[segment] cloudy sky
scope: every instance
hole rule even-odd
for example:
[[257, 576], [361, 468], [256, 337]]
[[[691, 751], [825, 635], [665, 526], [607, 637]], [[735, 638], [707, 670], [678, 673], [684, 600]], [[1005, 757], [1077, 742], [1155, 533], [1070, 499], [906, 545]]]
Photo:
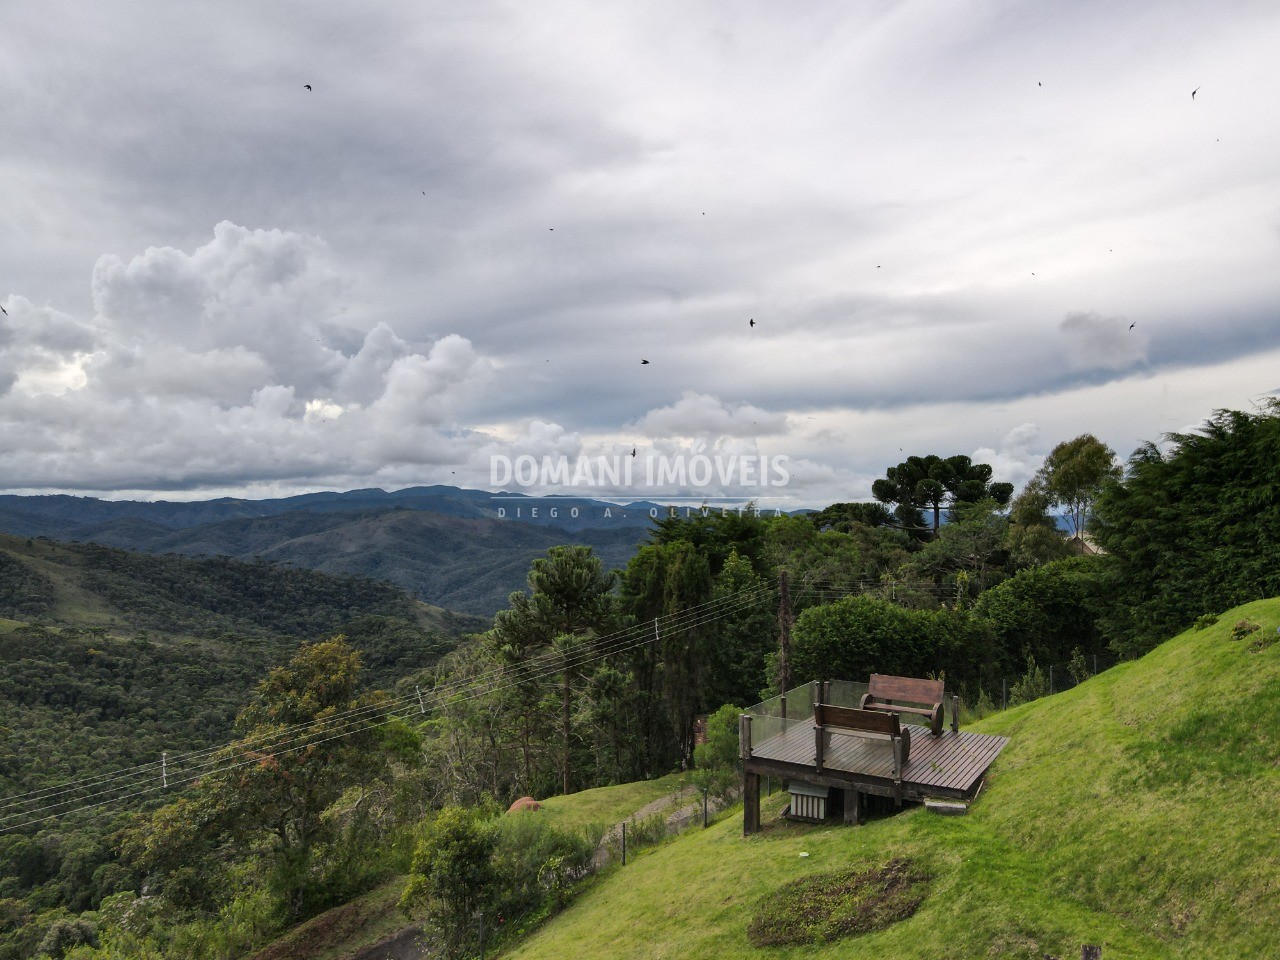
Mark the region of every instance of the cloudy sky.
[[439, 483], [488, 488], [494, 457], [712, 454], [788, 457], [790, 505], [869, 497], [871, 480], [909, 453], [969, 454], [993, 464], [998, 478], [1021, 484], [1057, 442], [1092, 431], [1125, 457], [1142, 441], [1197, 424], [1216, 407], [1245, 408], [1280, 386], [1280, 76], [1280, 9], [1273, 3], [790, 2], [454, 2], [45, 2], [0, 5], [0, 433], [0, 490], [176, 498]]

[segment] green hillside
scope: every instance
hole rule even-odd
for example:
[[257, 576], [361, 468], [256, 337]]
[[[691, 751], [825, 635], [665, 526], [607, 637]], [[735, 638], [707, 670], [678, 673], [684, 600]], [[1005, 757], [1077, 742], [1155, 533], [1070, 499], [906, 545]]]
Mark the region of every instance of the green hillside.
[[[594, 958], [883, 958], [1077, 957], [1084, 942], [1104, 945], [1104, 958], [1259, 958], [1280, 956], [1280, 663], [1280, 600], [1266, 600], [1232, 610], [1207, 629], [1186, 632], [1153, 651], [1066, 692], [989, 718], [974, 728], [1012, 738], [968, 817], [939, 817], [919, 808], [857, 828], [799, 826], [775, 821], [784, 796], [770, 797], [764, 833], [744, 840], [740, 813], [648, 853], [600, 878], [563, 914], [508, 955], [526, 960], [587, 956]], [[757, 912], [806, 877], [881, 865], [905, 857], [932, 877], [916, 914], [875, 933], [822, 944], [758, 948], [748, 942], [747, 929]], [[1233, 637], [1233, 625], [1248, 619], [1261, 627], [1244, 638]]]
[[358, 576], [324, 574], [316, 571], [225, 559], [142, 554], [91, 544], [58, 543], [41, 538], [27, 539], [0, 534], [0, 616], [20, 621], [122, 632], [144, 630], [173, 635], [215, 636], [229, 632], [255, 636], [278, 635], [309, 637], [338, 629], [357, 617], [373, 615], [396, 617], [425, 629], [453, 634], [484, 629], [488, 624], [481, 618], [417, 602], [391, 584]]

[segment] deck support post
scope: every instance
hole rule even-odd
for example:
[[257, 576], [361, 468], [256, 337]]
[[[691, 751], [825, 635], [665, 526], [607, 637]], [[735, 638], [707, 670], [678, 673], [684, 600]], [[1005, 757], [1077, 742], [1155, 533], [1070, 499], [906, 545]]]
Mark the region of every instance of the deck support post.
[[902, 781], [903, 759], [903, 742], [901, 737], [894, 737], [892, 741], [894, 760], [894, 797], [896, 806], [901, 808], [903, 801]]
[[743, 791], [744, 809], [744, 837], [760, 831], [760, 775], [746, 770], [744, 774], [744, 787]]
[[750, 759], [752, 755], [751, 723], [752, 719], [751, 715], [747, 714], [740, 714], [740, 721], [739, 731], [740, 741], [740, 758], [744, 760]]
[[854, 786], [844, 788], [844, 822], [848, 825], [857, 825], [862, 822], [860, 805], [861, 801], [861, 792]]
[[958, 733], [959, 729], [960, 699], [958, 695], [952, 695], [952, 703], [951, 726], [953, 732]]
[[818, 725], [814, 725], [815, 745], [815, 765], [818, 773], [823, 772], [824, 760], [823, 728]]

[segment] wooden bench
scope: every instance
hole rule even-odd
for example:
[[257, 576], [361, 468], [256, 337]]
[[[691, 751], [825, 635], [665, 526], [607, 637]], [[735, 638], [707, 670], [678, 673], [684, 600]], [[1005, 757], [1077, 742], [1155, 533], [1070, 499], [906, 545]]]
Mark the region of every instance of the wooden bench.
[[[941, 736], [943, 725], [944, 682], [940, 680], [932, 680], [873, 674], [870, 678], [868, 693], [862, 697], [859, 706], [864, 710], [895, 714], [908, 713], [929, 717], [931, 734]], [[926, 704], [929, 706], [912, 706], [907, 704]]]
[[822, 772], [826, 753], [833, 733], [889, 741], [893, 752], [893, 775], [896, 801], [900, 806], [902, 801], [902, 771], [909, 761], [910, 747], [910, 731], [900, 725], [900, 719], [896, 714], [814, 703], [815, 731], [815, 758], [818, 772]]

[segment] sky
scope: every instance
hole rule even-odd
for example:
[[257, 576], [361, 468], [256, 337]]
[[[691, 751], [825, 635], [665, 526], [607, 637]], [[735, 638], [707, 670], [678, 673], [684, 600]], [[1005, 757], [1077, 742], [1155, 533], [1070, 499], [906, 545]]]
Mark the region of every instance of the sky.
[[[397, 0], [369, 3], [51, 1], [0, 6], [0, 368], [0, 492], [181, 499], [439, 483], [508, 490], [497, 464], [528, 458], [714, 459], [721, 472], [712, 486], [525, 488], [525, 492], [756, 497], [787, 508], [869, 498], [872, 481], [909, 454], [969, 455], [1021, 486], [1056, 444], [1088, 431], [1126, 458], [1139, 444], [1197, 426], [1216, 408], [1248, 409], [1280, 387], [1280, 94], [1280, 9], [1274, 3], [788, 2], [633, 3]], [[786, 480], [764, 489], [732, 464], [763, 458], [785, 465]]]

